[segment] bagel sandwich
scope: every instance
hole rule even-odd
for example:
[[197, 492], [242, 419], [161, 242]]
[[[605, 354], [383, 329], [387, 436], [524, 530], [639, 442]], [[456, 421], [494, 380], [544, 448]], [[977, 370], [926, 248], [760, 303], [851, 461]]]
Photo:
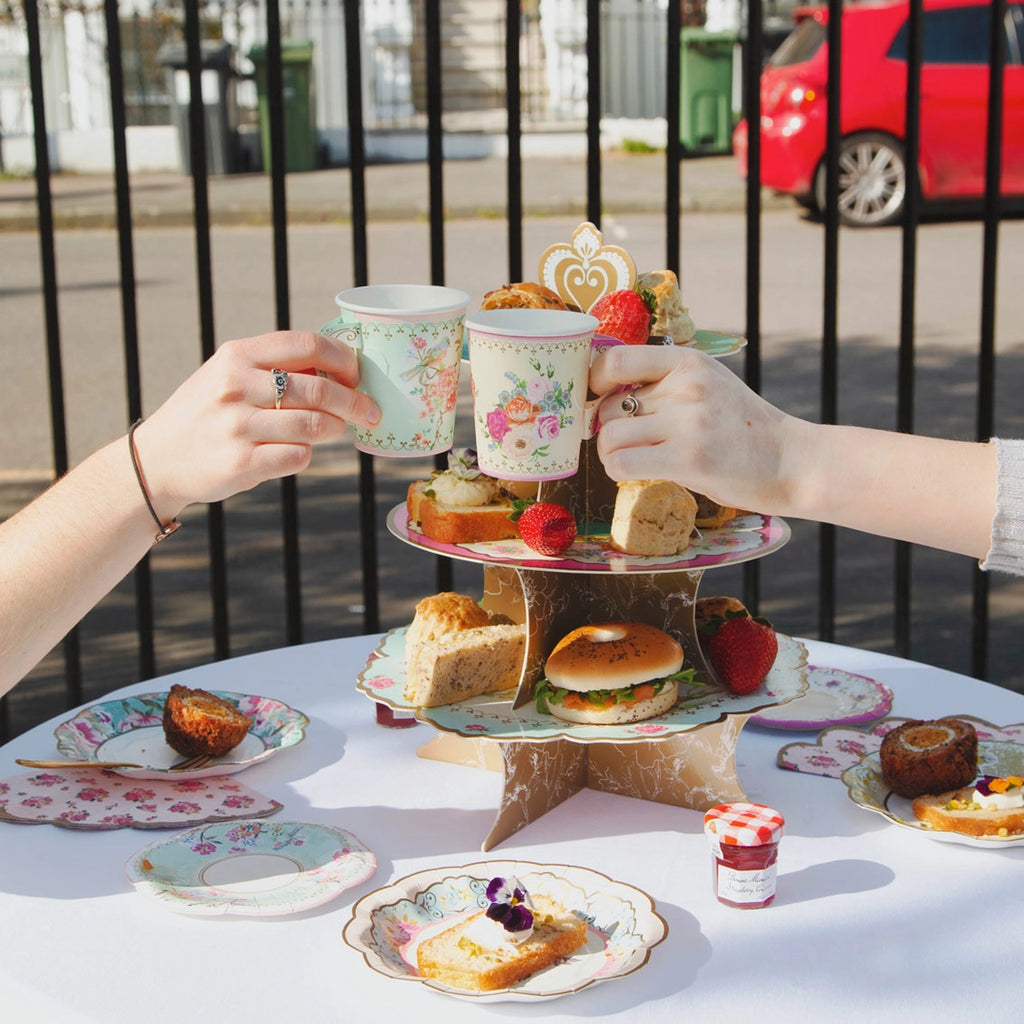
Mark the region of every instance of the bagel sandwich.
[[680, 643], [663, 630], [645, 623], [613, 621], [583, 626], [571, 631], [557, 643], [545, 663], [544, 678], [539, 681], [534, 692], [537, 710], [567, 721], [580, 724], [625, 724], [648, 719], [669, 711], [678, 700], [678, 683], [693, 681], [693, 669], [683, 669], [684, 652]]

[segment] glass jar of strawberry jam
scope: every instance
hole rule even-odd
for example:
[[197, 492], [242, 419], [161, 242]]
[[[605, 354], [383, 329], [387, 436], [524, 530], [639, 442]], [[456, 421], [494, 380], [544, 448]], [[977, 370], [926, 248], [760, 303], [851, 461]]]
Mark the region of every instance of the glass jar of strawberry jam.
[[704, 826], [713, 854], [713, 880], [716, 897], [725, 905], [742, 909], [755, 909], [768, 906], [775, 897], [778, 844], [782, 834], [784, 819], [778, 811], [763, 805], [739, 802], [719, 805], [707, 811], [704, 818]]

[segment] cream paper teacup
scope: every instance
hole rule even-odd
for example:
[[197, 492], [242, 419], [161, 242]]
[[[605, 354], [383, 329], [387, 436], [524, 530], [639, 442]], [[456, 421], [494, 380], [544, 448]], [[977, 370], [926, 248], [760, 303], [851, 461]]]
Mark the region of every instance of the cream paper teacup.
[[320, 328], [320, 333], [345, 342], [357, 350], [360, 376], [359, 389], [370, 395], [381, 408], [382, 418], [375, 428], [355, 427], [355, 447], [373, 455], [400, 457], [426, 456], [448, 450], [453, 444], [465, 315], [469, 294], [453, 288], [430, 285], [390, 284], [358, 287], [340, 292], [336, 297], [341, 316]]
[[585, 406], [592, 338], [599, 321], [588, 314], [565, 311], [516, 308], [475, 312], [466, 317], [478, 464], [485, 474], [512, 481], [554, 480], [572, 476], [577, 471], [582, 440], [586, 434]]

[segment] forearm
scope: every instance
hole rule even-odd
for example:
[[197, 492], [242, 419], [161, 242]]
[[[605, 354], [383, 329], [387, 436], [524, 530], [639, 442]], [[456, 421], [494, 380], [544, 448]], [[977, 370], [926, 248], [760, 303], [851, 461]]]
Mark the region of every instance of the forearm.
[[5, 693], [45, 655], [113, 587], [130, 571], [153, 543], [156, 530], [134, 476], [126, 439], [122, 437], [89, 457], [27, 507], [0, 526], [0, 694]]
[[765, 510], [793, 517], [811, 519], [972, 556], [980, 560], [988, 554], [996, 497], [997, 466], [995, 448], [988, 444], [953, 441], [850, 426], [823, 425], [794, 420], [786, 425], [790, 435], [784, 448], [777, 508]]

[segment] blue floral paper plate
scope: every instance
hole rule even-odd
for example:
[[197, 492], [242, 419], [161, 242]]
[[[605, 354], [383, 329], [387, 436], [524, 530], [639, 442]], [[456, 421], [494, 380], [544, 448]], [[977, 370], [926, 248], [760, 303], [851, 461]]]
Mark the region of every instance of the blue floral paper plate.
[[140, 892], [167, 905], [170, 909], [187, 914], [265, 916], [291, 914], [321, 905], [371, 876], [376, 867], [376, 857], [350, 832], [324, 825], [247, 820], [206, 825], [151, 844], [132, 857], [125, 866], [128, 879]]
[[[115, 769], [118, 775], [152, 779], [168, 777], [173, 765], [183, 758], [165, 742], [162, 720], [167, 694], [163, 691], [107, 701], [82, 710], [54, 730], [58, 751], [68, 758], [95, 761], [124, 761], [138, 764], [144, 767]], [[208, 691], [237, 706], [251, 721], [249, 733], [235, 748], [200, 769], [173, 772], [170, 777], [177, 779], [198, 778], [237, 773], [304, 739], [309, 720], [305, 714], [276, 699], [224, 691]]]

